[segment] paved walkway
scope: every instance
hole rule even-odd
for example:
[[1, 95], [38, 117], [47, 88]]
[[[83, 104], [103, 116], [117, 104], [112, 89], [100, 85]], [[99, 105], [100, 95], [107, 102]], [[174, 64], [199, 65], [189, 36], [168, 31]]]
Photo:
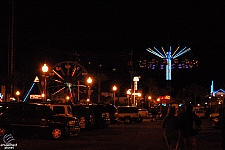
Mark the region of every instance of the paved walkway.
[[221, 141], [221, 137], [220, 130], [213, 129], [211, 125], [211, 121], [210, 121], [207, 119], [203, 119], [202, 122], [203, 122], [202, 127], [202, 132], [201, 130], [199, 134], [198, 149], [201, 150], [222, 150], [220, 149]]

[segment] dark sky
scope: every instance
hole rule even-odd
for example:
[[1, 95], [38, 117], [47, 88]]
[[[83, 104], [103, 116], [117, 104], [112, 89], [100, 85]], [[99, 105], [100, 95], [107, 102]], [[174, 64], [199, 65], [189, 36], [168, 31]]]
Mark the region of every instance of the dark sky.
[[[134, 58], [134, 65], [138, 66], [139, 57], [154, 56], [145, 50], [148, 47], [157, 47], [166, 46], [169, 42], [174, 51], [177, 46], [186, 47], [193, 49], [184, 56], [199, 60], [199, 66], [193, 69], [173, 71], [172, 78], [174, 84], [198, 83], [209, 88], [212, 80], [219, 86], [225, 85], [225, 59], [224, 61], [225, 53], [225, 20], [225, 2], [219, 1], [180, 2], [152, 1], [147, 0], [141, 1], [91, 1], [89, 2], [69, 0], [28, 0], [26, 1], [15, 1], [15, 53], [16, 71], [35, 73], [40, 70], [40, 66], [45, 62], [51, 65], [68, 60], [73, 60], [76, 58], [72, 54], [76, 52], [80, 55], [80, 59], [84, 66], [88, 68], [88, 61], [92, 62], [92, 68], [97, 68], [101, 63], [107, 74], [112, 75], [112, 68], [116, 67], [116, 76], [121, 76], [129, 78], [129, 74], [127, 64], [130, 58], [129, 54], [133, 50]], [[1, 11], [0, 33], [1, 63], [2, 72], [7, 72], [8, 44], [9, 10], [9, 0], [0, 1]], [[151, 70], [145, 71], [141, 70], [143, 75], [155, 78], [158, 81], [165, 80], [165, 71], [159, 71]], [[140, 70], [137, 66], [135, 70]]]

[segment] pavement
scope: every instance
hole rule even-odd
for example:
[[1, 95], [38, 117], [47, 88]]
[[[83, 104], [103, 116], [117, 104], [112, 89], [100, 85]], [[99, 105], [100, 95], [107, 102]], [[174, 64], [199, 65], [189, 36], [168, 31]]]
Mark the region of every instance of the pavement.
[[214, 129], [212, 128], [211, 121], [208, 120], [210, 119], [202, 119], [202, 129], [199, 134], [198, 139], [198, 150], [223, 150], [219, 147], [221, 147], [221, 134], [220, 130]]

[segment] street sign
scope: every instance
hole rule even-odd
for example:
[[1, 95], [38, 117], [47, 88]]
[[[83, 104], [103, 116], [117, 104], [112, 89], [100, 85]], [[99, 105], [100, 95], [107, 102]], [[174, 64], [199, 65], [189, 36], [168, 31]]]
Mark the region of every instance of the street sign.
[[30, 95], [30, 99], [42, 99], [41, 95]]

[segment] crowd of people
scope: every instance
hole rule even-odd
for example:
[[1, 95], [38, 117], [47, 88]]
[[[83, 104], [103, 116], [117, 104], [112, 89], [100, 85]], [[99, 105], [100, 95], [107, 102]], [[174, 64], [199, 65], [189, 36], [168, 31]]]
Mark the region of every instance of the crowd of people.
[[169, 107], [168, 110], [167, 114], [164, 119], [162, 123], [162, 128], [164, 128], [164, 138], [168, 148], [168, 150], [174, 150], [183, 149], [190, 150], [188, 149], [196, 150], [197, 148], [198, 133], [200, 129], [200, 127], [202, 123], [200, 119], [192, 110], [193, 110], [193, 105], [189, 104], [185, 107], [181, 107], [181, 109], [178, 115], [175, 115], [176, 111], [176, 107]]

